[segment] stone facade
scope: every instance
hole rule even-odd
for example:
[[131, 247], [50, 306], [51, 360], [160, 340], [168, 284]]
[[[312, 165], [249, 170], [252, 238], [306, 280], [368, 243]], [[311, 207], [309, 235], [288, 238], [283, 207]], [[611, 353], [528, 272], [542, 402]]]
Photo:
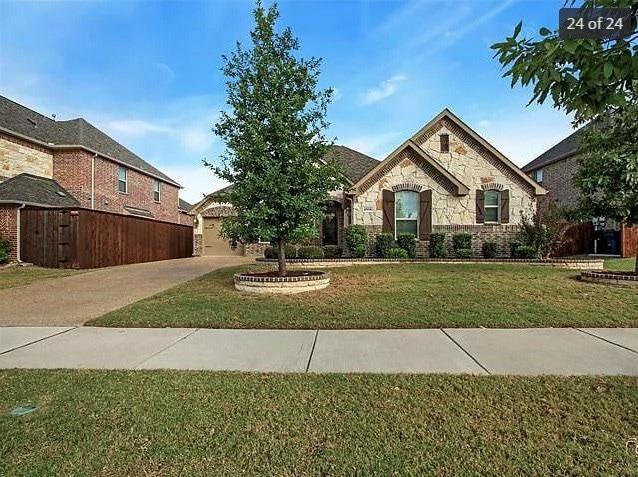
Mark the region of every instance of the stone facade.
[[541, 185], [550, 191], [553, 203], [557, 206], [570, 208], [576, 205], [580, 196], [580, 192], [575, 187], [572, 183], [572, 179], [578, 168], [578, 156], [573, 155], [566, 158], [545, 165], [540, 168], [534, 169], [529, 172], [530, 177], [535, 178], [537, 170], [542, 170], [543, 179]]
[[49, 178], [53, 178], [53, 155], [51, 151], [39, 145], [28, 142], [24, 140], [0, 133], [0, 177], [7, 179], [23, 173], [27, 173], [38, 176]]

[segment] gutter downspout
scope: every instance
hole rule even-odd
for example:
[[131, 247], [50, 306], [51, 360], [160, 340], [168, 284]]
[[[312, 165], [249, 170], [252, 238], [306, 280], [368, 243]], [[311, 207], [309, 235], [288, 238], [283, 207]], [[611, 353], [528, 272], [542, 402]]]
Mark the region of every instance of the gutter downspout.
[[94, 199], [95, 191], [95, 160], [98, 154], [96, 153], [95, 153], [91, 161], [91, 209], [94, 210], [95, 208], [95, 197]]
[[25, 208], [26, 204], [23, 203], [20, 207], [17, 208], [17, 212], [16, 237], [16, 260], [18, 263], [22, 263], [21, 256], [21, 226], [20, 228], [21, 220], [21, 209]]

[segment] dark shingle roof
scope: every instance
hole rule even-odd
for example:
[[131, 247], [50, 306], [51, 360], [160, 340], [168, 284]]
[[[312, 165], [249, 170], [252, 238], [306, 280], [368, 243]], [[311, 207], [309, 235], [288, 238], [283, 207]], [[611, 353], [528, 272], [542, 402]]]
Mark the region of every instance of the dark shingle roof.
[[530, 172], [549, 164], [571, 156], [575, 154], [577, 150], [581, 128], [543, 153], [526, 165], [521, 168], [524, 172]]
[[362, 178], [371, 170], [379, 164], [379, 161], [369, 156], [344, 146], [338, 145], [332, 145], [327, 155], [327, 159], [336, 158], [342, 163], [346, 176], [352, 183], [356, 183]]
[[179, 197], [178, 207], [180, 211], [187, 212], [193, 207], [193, 205], [180, 198]]
[[54, 207], [79, 207], [80, 203], [65, 189], [54, 180], [25, 173], [24, 173], [0, 183], [0, 203], [10, 203]]
[[174, 185], [179, 186], [179, 184], [82, 118], [65, 121], [55, 121], [5, 97], [0, 96], [0, 127], [7, 130], [38, 141], [54, 146], [82, 146], [102, 154], [133, 168]]

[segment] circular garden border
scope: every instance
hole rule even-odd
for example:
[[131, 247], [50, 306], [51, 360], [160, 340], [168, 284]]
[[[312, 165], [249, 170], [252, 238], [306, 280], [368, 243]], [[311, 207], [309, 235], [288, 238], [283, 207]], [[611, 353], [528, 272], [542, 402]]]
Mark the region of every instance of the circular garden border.
[[247, 273], [238, 273], [234, 274], [234, 285], [237, 290], [251, 293], [268, 294], [293, 294], [324, 289], [330, 284], [330, 273], [321, 271], [309, 271], [307, 275], [288, 276], [284, 277], [259, 275]]
[[592, 271], [581, 271], [581, 280], [587, 282], [605, 284], [627, 287], [633, 287], [638, 288], [638, 275], [633, 272], [620, 272], [597, 270]]

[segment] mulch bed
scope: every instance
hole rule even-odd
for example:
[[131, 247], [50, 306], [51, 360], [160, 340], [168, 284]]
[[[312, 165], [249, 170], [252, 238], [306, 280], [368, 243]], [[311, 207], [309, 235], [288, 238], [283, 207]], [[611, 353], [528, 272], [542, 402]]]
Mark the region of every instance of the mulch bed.
[[[287, 277], [293, 277], [316, 276], [322, 275], [326, 272], [320, 271], [291, 270], [288, 270], [286, 276]], [[274, 271], [262, 272], [256, 272], [242, 273], [241, 276], [264, 277], [270, 277], [279, 278], [279, 272], [275, 270]]]

